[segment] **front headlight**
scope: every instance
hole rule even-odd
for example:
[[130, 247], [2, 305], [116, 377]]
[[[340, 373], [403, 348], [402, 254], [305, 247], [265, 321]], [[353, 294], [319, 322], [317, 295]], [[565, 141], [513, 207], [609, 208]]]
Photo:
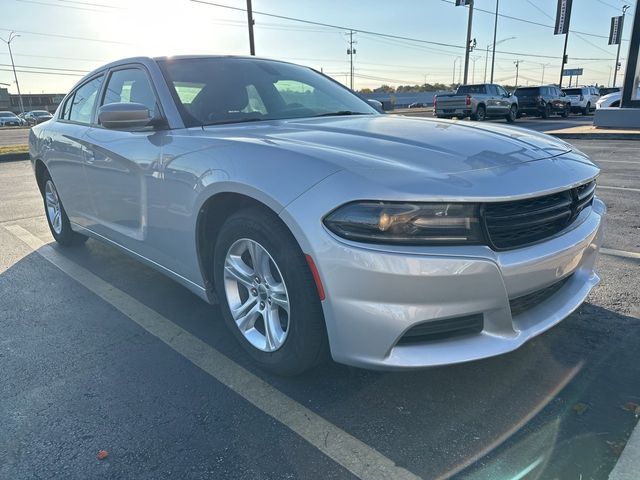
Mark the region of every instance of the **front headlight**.
[[341, 206], [326, 216], [323, 221], [326, 227], [335, 234], [346, 239], [372, 243], [390, 243], [412, 245], [474, 244], [484, 243], [479, 217], [479, 206], [475, 204], [455, 203], [394, 203], [366, 201], [352, 203]]

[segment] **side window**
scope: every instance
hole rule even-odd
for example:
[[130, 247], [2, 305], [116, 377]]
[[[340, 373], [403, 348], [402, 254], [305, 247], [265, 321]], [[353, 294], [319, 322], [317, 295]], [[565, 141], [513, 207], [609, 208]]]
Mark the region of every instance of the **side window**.
[[63, 105], [59, 118], [61, 119], [68, 120], [69, 118], [70, 108], [73, 101], [74, 94], [71, 94], [66, 100]]
[[70, 102], [70, 110], [68, 115], [68, 119], [76, 122], [90, 124], [93, 110], [99, 90], [103, 80], [103, 76], [100, 76], [86, 83], [77, 89]]
[[138, 103], [143, 105], [148, 108], [152, 117], [156, 114], [157, 105], [156, 98], [150, 83], [145, 72], [138, 68], [126, 68], [128, 69], [117, 70], [111, 73], [107, 85], [102, 105], [114, 103]]

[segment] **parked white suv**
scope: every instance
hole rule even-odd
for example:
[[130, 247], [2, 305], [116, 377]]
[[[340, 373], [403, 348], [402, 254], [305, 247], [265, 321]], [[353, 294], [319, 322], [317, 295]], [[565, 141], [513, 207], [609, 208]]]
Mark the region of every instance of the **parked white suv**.
[[595, 87], [576, 87], [574, 88], [564, 88], [563, 91], [571, 102], [571, 111], [574, 113], [581, 113], [585, 116], [596, 109], [596, 103], [600, 97], [598, 89]]

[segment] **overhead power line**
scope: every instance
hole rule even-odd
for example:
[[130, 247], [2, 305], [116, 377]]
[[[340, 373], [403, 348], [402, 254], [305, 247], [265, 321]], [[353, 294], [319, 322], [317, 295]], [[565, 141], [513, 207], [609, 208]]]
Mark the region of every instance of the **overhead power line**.
[[30, 31], [19, 29], [1, 28], [0, 26], [0, 31], [15, 31], [22, 34], [28, 34], [32, 35], [53, 37], [58, 38], [96, 42], [113, 44], [126, 45], [130, 45], [130, 43], [122, 42], [118, 41], [76, 36], [58, 34]]
[[[253, 10], [253, 14], [276, 18], [302, 23], [348, 31], [352, 31], [365, 34], [388, 38], [389, 39], [401, 40], [423, 44], [452, 48], [462, 50], [466, 48], [460, 45], [438, 42], [391, 34], [361, 29], [339, 25], [320, 22], [264, 12]], [[246, 12], [245, 8], [232, 6], [203, 0], [190, 0], [191, 2], [213, 6], [242, 12]], [[496, 50], [496, 53], [528, 57], [546, 58], [555, 59], [557, 56], [526, 53], [520, 52], [500, 51]], [[574, 60], [611, 60], [608, 58], [583, 58], [575, 57]], [[450, 3], [448, 0], [441, 0], [445, 2]], [[539, 24], [545, 27], [549, 25]], [[494, 15], [495, 11], [490, 13]]]
[[[16, 69], [17, 73], [30, 74], [55, 75], [66, 76], [70, 76], [81, 77], [85, 75], [81, 73], [70, 73], [58, 72], [46, 71], [24, 70], [20, 70]], [[12, 72], [12, 69], [0, 68], [0, 71], [7, 72]]]

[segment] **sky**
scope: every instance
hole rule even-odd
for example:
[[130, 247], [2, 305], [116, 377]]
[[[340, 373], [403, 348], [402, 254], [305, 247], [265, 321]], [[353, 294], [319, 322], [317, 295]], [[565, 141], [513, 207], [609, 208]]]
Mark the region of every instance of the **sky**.
[[[11, 44], [22, 93], [65, 93], [87, 72], [110, 61], [138, 55], [215, 54], [249, 55], [246, 0], [204, 0], [241, 9], [237, 10], [185, 0], [0, 0], [0, 37], [6, 40], [13, 29], [20, 35]], [[355, 34], [354, 89], [371, 88], [386, 84], [452, 83], [459, 80], [466, 39], [468, 8], [455, 6], [452, 0], [253, 0], [256, 54], [262, 57], [286, 60], [320, 69], [342, 83], [348, 84], [349, 60], [347, 53], [350, 29], [361, 30]], [[514, 85], [516, 72], [515, 61], [519, 61], [519, 85], [558, 82], [564, 35], [553, 36], [553, 27], [557, 0], [500, 0], [498, 27], [494, 81]], [[584, 68], [581, 84], [611, 84], [617, 46], [607, 46], [611, 16], [620, 15], [623, 4], [630, 4], [621, 52], [623, 66], [618, 75], [618, 86], [622, 79], [636, 0], [574, 0], [568, 44], [569, 68]], [[487, 45], [492, 42], [496, 0], [475, 0], [472, 35], [478, 45], [471, 54], [469, 81], [484, 82]], [[8, 83], [10, 92], [16, 93], [7, 45], [0, 41], [0, 86]], [[271, 17], [265, 13], [333, 25], [341, 28], [335, 28]], [[362, 31], [409, 38], [390, 38]]]

